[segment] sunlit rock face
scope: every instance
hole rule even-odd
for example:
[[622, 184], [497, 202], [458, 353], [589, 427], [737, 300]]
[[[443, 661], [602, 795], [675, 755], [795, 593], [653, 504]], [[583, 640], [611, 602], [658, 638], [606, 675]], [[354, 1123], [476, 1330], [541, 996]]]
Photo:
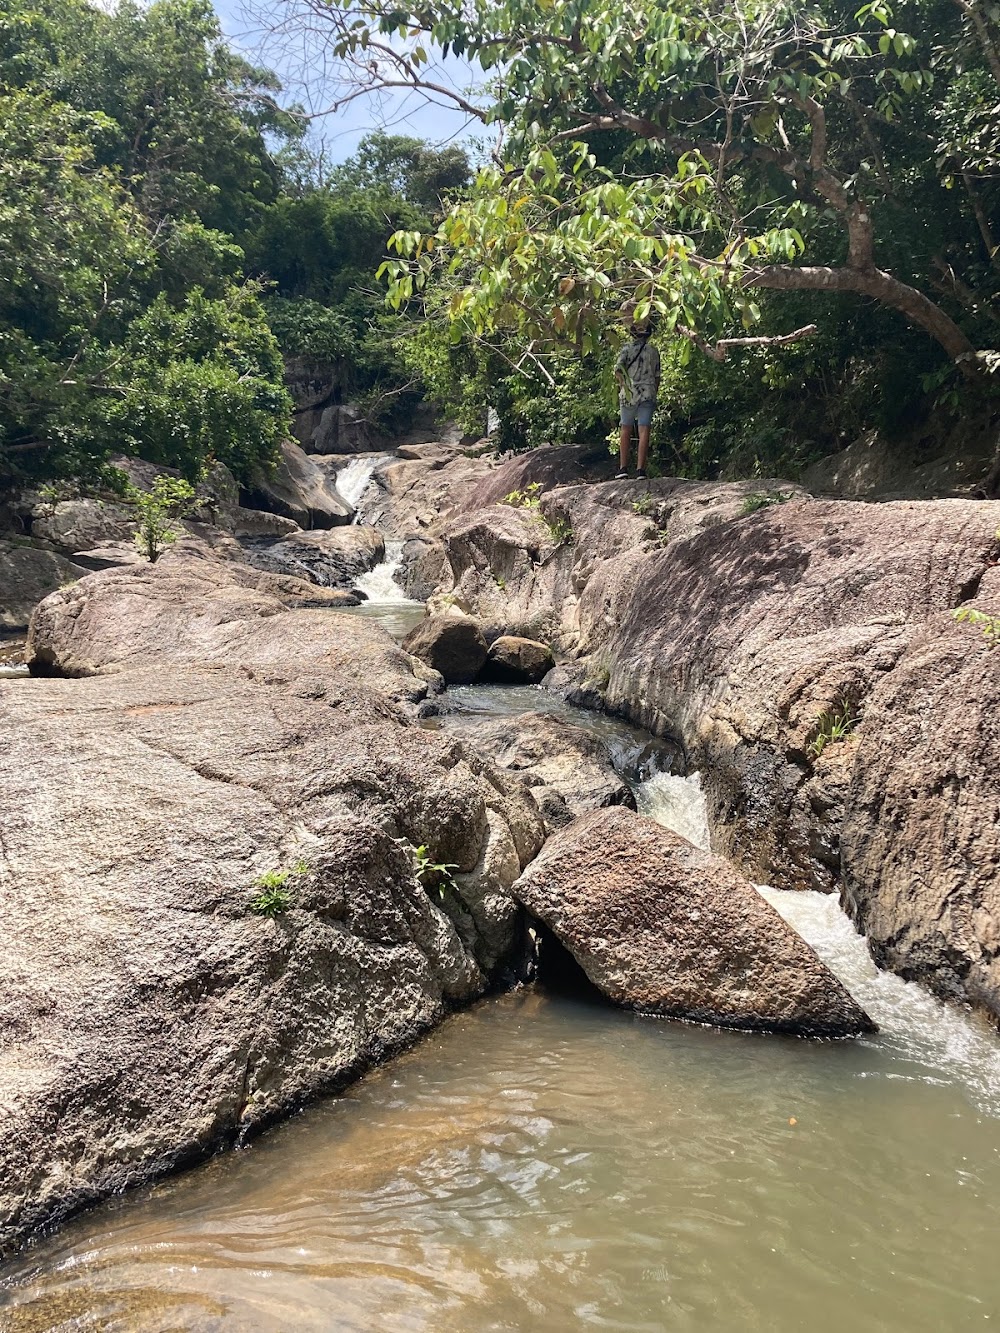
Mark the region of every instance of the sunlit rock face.
[[[328, 611], [288, 609], [279, 598], [238, 580], [279, 579], [217, 561], [165, 557], [160, 563], [93, 574], [45, 601], [35, 615], [28, 656], [49, 678], [0, 684], [0, 894], [5, 922], [1, 938], [0, 1085], [4, 1131], [0, 1149], [0, 1250], [82, 1205], [236, 1140], [405, 1045], [455, 1006], [519, 975], [525, 941], [523, 915], [507, 890], [543, 842], [541, 816], [525, 787], [458, 740], [408, 724], [429, 686], [411, 672], [411, 660], [377, 624]], [[452, 868], [444, 879], [420, 871], [423, 861]]]

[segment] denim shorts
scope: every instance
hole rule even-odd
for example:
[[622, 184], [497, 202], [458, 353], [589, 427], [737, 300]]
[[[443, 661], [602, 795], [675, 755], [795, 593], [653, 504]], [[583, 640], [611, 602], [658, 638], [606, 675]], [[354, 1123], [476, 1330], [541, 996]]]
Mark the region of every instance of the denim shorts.
[[637, 423], [641, 427], [647, 427], [651, 425], [652, 418], [656, 404], [654, 400], [646, 400], [637, 405], [621, 404], [621, 425], [630, 427]]

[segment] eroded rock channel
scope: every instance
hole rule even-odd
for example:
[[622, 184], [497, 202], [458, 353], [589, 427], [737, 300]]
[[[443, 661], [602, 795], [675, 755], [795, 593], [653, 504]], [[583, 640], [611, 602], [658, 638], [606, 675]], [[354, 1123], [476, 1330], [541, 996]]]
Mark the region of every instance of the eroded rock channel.
[[[644, 489], [561, 475], [583, 466], [578, 453], [556, 450], [498, 467], [436, 445], [379, 463], [352, 501], [385, 536], [268, 536], [266, 561], [248, 538], [241, 556], [183, 543], [156, 565], [115, 565], [49, 596], [34, 614], [27, 653], [37, 678], [0, 684], [3, 935], [4, 1246], [98, 1199], [248, 1137], [318, 1093], [337, 1089], [471, 1000], [533, 976], [532, 920], [552, 931], [606, 996], [637, 1011], [736, 1027], [834, 1037], [872, 1031], [871, 1017], [754, 887], [754, 881], [840, 890], [882, 960], [943, 992], [993, 1010], [997, 709], [980, 647], [947, 613], [962, 588], [979, 605], [992, 606], [1000, 506], [947, 503], [910, 507], [822, 506], [804, 497], [747, 518], [739, 513], [747, 488], [661, 482]], [[551, 665], [510, 642], [551, 645], [561, 659], [543, 689], [501, 685], [443, 689], [440, 671], [398, 643], [424, 613], [405, 594], [430, 595], [429, 612], [484, 648], [470, 677]], [[684, 803], [658, 799], [700, 770], [717, 856], [700, 849]], [[815, 750], [817, 720], [849, 697], [858, 713], [846, 742]], [[552, 483], [537, 507], [495, 503], [538, 475]], [[960, 751], [918, 725], [938, 699]], [[288, 541], [328, 556], [286, 567]], [[904, 784], [925, 836], [900, 812]], [[279, 894], [273, 915], [253, 908], [263, 891]], [[888, 728], [906, 737], [906, 751], [885, 742]], [[353, 565], [327, 555], [370, 550]], [[587, 714], [558, 698], [611, 710]]]

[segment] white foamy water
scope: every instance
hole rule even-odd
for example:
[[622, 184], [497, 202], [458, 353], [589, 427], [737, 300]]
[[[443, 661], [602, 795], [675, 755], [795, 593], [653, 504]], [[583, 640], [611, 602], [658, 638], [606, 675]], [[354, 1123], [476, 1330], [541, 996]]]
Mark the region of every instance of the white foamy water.
[[876, 1042], [886, 1055], [901, 1062], [894, 1077], [945, 1085], [956, 1082], [964, 1084], [976, 1105], [991, 1115], [1000, 1114], [1000, 1041], [984, 1020], [953, 1006], [943, 1004], [918, 985], [877, 968], [864, 941], [841, 908], [835, 895], [780, 890], [758, 885], [760, 893], [810, 945], [879, 1025], [879, 1036], [867, 1040]]
[[336, 490], [347, 503], [356, 508], [369, 485], [376, 468], [391, 459], [392, 455], [386, 453], [357, 455], [336, 473]]
[[386, 556], [383, 562], [356, 580], [354, 586], [367, 595], [368, 605], [401, 604], [415, 606], [420, 604], [406, 597], [404, 590], [396, 580], [396, 575], [400, 569], [402, 561], [403, 541], [385, 541]]
[[667, 773], [657, 773], [635, 788], [636, 805], [639, 812], [683, 837], [696, 846], [705, 850], [711, 850], [707, 808], [698, 772], [686, 777]]
[[[984, 1021], [960, 1009], [939, 1002], [923, 988], [875, 966], [865, 942], [841, 908], [836, 895], [781, 890], [760, 885], [757, 890], [802, 937], [879, 1025], [879, 1035], [863, 1040], [876, 1046], [894, 1065], [889, 1077], [944, 1085], [960, 1083], [978, 1108], [992, 1115], [1000, 1114], [1000, 1040]], [[707, 851], [711, 847], [706, 805], [698, 773], [685, 777], [660, 773], [635, 788], [638, 810]]]

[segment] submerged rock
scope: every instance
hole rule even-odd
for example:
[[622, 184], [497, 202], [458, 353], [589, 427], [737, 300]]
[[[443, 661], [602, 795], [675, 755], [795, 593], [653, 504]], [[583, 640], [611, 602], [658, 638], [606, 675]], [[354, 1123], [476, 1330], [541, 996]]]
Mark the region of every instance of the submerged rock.
[[490, 646], [487, 661], [483, 670], [483, 679], [506, 683], [536, 684], [540, 682], [555, 665], [551, 649], [547, 644], [518, 636], [500, 635]]
[[487, 659], [487, 644], [481, 627], [475, 619], [459, 614], [430, 615], [407, 634], [402, 645], [405, 650], [424, 661], [441, 675], [447, 684], [469, 684], [478, 677]]
[[515, 896], [550, 929], [595, 986], [616, 1003], [659, 1015], [727, 1027], [818, 1037], [848, 1037], [875, 1030], [875, 1025], [809, 947], [728, 863], [644, 817], [618, 807], [589, 813], [551, 838], [514, 887]]

